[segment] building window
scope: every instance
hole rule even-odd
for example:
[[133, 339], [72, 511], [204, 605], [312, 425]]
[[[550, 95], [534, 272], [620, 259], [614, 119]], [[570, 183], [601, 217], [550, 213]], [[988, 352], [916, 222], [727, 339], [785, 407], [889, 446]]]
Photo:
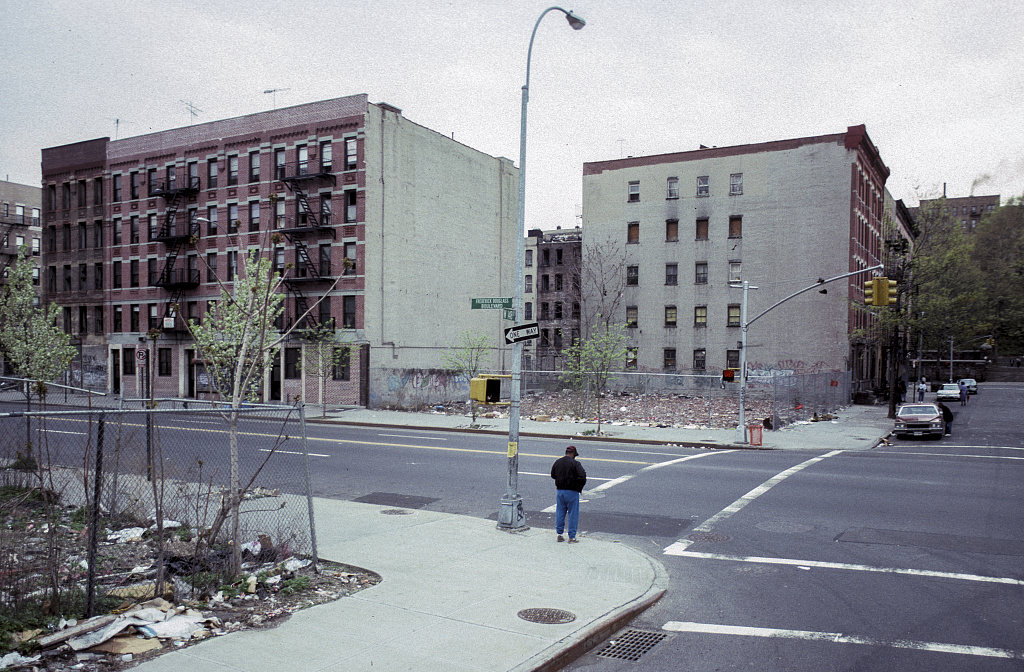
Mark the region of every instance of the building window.
[[171, 358], [172, 348], [158, 348], [157, 354], [158, 364], [158, 376], [170, 376], [172, 371]]
[[729, 282], [739, 282], [741, 279], [742, 265], [742, 261], [729, 261]]
[[157, 259], [153, 258], [147, 259], [147, 286], [155, 286], [157, 282]]
[[539, 347], [550, 347], [550, 337], [548, 329], [540, 329], [540, 340]]
[[740, 314], [741, 308], [739, 304], [728, 304], [728, 310], [727, 327], [740, 327]]
[[679, 196], [679, 182], [678, 177], [669, 177], [667, 180], [667, 199], [677, 199]]
[[126, 376], [133, 376], [136, 374], [135, 363], [135, 353], [133, 348], [126, 347], [121, 350], [122, 360], [122, 373]]
[[176, 166], [172, 165], [168, 165], [165, 170], [167, 190], [172, 190], [176, 188]]
[[199, 184], [198, 161], [190, 161], [187, 165], [188, 184], [186, 186], [189, 188], [198, 188]]
[[248, 203], [249, 217], [249, 231], [258, 231], [260, 227], [260, 205], [259, 201], [253, 201]]
[[122, 332], [122, 323], [123, 309], [121, 305], [115, 305], [113, 309], [113, 315], [112, 332], [117, 333]]
[[148, 241], [152, 242], [156, 240], [158, 232], [158, 219], [156, 214], [150, 214], [147, 216], [148, 222]]
[[674, 370], [676, 367], [676, 348], [665, 348], [663, 352], [663, 368], [667, 370]]
[[678, 242], [678, 220], [674, 219], [670, 219], [666, 221], [665, 232], [665, 238], [666, 242]]
[[695, 262], [695, 284], [707, 284], [707, 262]]
[[261, 177], [260, 154], [257, 150], [249, 153], [249, 182], [259, 182]]
[[556, 265], [563, 265], [563, 249], [559, 247], [556, 251]]
[[103, 290], [103, 275], [104, 275], [102, 263], [94, 263], [93, 269], [94, 285], [94, 290]]
[[286, 176], [286, 159], [285, 148], [274, 149], [274, 175], [275, 179], [280, 180], [284, 179]]
[[79, 290], [84, 291], [88, 289], [87, 284], [88, 277], [88, 273], [87, 264], [79, 264]]
[[345, 199], [345, 223], [353, 223], [357, 221], [357, 193], [355, 189], [344, 191]]
[[640, 222], [629, 222], [627, 225], [627, 244], [637, 244], [639, 241], [639, 236]]
[[130, 195], [130, 199], [133, 200], [138, 199], [140, 194], [139, 191], [139, 176], [138, 172], [131, 172], [129, 176]]
[[131, 216], [129, 222], [130, 222], [129, 243], [132, 244], [138, 244], [140, 241], [139, 224], [139, 220], [138, 216]]
[[555, 302], [553, 310], [553, 318], [558, 320], [563, 318], [563, 306], [562, 302]]
[[346, 166], [346, 170], [351, 170], [357, 168], [357, 139], [353, 137], [345, 139]]
[[532, 283], [533, 277], [532, 275], [525, 275], [524, 282], [524, 293], [530, 293], [533, 291], [533, 287]]
[[274, 226], [279, 229], [285, 227], [287, 223], [286, 212], [286, 203], [283, 197], [278, 197], [274, 202]]
[[218, 185], [218, 165], [216, 159], [209, 159], [207, 162], [207, 184], [209, 189], [215, 189]]
[[707, 307], [704, 305], [699, 305], [694, 307], [694, 327], [701, 328], [706, 327], [707, 323]]
[[206, 214], [207, 226], [207, 235], [216, 235], [218, 226], [218, 210], [217, 206], [208, 206]]
[[541, 275], [541, 279], [539, 291], [544, 292], [548, 292], [550, 289], [550, 276], [546, 274], [542, 276]]
[[525, 267], [533, 267], [533, 250], [525, 250]]
[[345, 381], [350, 380], [351, 374], [351, 357], [349, 348], [334, 348], [332, 361], [334, 362], [332, 369], [332, 379]]
[[65, 223], [62, 227], [62, 238], [63, 250], [68, 251], [72, 249], [71, 244], [71, 228], [69, 223]]
[[638, 281], [639, 275], [639, 267], [636, 265], [632, 265], [626, 267], [626, 284], [632, 286], [636, 286], [640, 283]]
[[695, 230], [695, 239], [699, 241], [702, 240], [708, 240], [709, 236], [708, 218], [696, 219]]
[[300, 376], [299, 366], [300, 360], [300, 348], [289, 347], [284, 349], [284, 377], [287, 379], [298, 379]]
[[540, 314], [540, 320], [546, 320], [550, 319], [550, 304], [547, 302], [542, 302], [540, 305], [541, 309]]
[[627, 202], [640, 202], [640, 181], [631, 181], [628, 183], [627, 196]]
[[637, 369], [638, 351], [638, 347], [628, 347], [626, 350], [626, 354], [625, 369]]
[[234, 203], [227, 205], [227, 217], [228, 215], [227, 229], [228, 233], [237, 233], [239, 225], [238, 204]]
[[112, 261], [112, 273], [111, 284], [114, 289], [122, 289], [122, 261]]
[[206, 263], [207, 267], [206, 282], [217, 282], [217, 256], [216, 252], [208, 252], [206, 256]]
[[710, 192], [709, 189], [709, 176], [698, 176], [696, 179], [696, 197], [708, 197]]
[[232, 155], [227, 157], [227, 185], [230, 186], [237, 185], [239, 176], [239, 163], [237, 155]]
[[318, 313], [318, 320], [319, 324], [326, 328], [333, 329], [334, 325], [331, 308], [331, 299], [329, 296], [325, 296], [317, 305]]
[[122, 199], [122, 175], [118, 174], [113, 176], [112, 181], [112, 202], [120, 202]]
[[[88, 244], [87, 225], [83, 222], [78, 223], [78, 248], [83, 250], [88, 248]], [[17, 244], [19, 250], [23, 242], [23, 237], [19, 236], [20, 240]]]
[[533, 313], [533, 306], [532, 302], [525, 302], [524, 307], [524, 319], [532, 319]]
[[104, 308], [101, 304], [94, 307], [94, 332], [101, 335], [105, 333], [104, 314]]
[[342, 324], [345, 329], [356, 329], [356, 297], [353, 295], [347, 295], [343, 297], [343, 307]]
[[665, 306], [664, 315], [665, 313], [665, 320], [664, 327], [674, 328], [677, 324], [677, 308], [674, 306]]
[[140, 318], [140, 307], [137, 303], [130, 306], [130, 332], [139, 332]]
[[328, 173], [332, 172], [333, 153], [331, 141], [325, 141], [320, 143], [320, 172], [324, 173]]
[[693, 349], [693, 361], [692, 368], [695, 370], [706, 370], [706, 349]]
[[734, 369], [739, 369], [740, 361], [740, 350], [727, 350], [727, 368]]
[[321, 244], [319, 247], [319, 275], [323, 277], [331, 277], [331, 244]]
[[[97, 220], [94, 224], [93, 247], [97, 249], [102, 249], [104, 246], [104, 226], [102, 220]], [[36, 246], [34, 246], [33, 253], [37, 254]]]
[[237, 267], [238, 251], [227, 251], [226, 281], [230, 282], [234, 281], [235, 276], [237, 273]]
[[545, 267], [550, 266], [550, 249], [546, 248], [541, 250], [541, 257], [540, 266]]
[[136, 260], [130, 260], [130, 287], [134, 288], [139, 287], [139, 260], [135, 259]]
[[636, 328], [638, 325], [638, 306], [627, 306], [626, 311], [626, 326], [629, 328]]
[[730, 216], [729, 221], [729, 231], [728, 238], [742, 238], [742, 216], [736, 216]]
[[32, 271], [32, 286], [40, 286], [40, 268], [36, 266], [33, 266]]
[[553, 344], [556, 349], [561, 350], [563, 346], [563, 334], [562, 329], [558, 328], [553, 329]]
[[563, 275], [559, 273], [554, 275], [555, 281], [555, 291], [563, 291]]
[[66, 293], [72, 291], [72, 279], [71, 266], [66, 263], [63, 267], [63, 289]]
[[665, 285], [669, 285], [674, 286], [678, 284], [678, 263], [667, 263], [665, 269]]
[[743, 177], [742, 173], [730, 174], [730, 195], [742, 195], [743, 191]]

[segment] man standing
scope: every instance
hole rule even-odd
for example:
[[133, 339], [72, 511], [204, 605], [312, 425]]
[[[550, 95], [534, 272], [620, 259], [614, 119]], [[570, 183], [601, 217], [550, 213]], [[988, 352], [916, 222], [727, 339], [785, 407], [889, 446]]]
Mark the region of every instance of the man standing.
[[566, 529], [566, 517], [568, 514], [568, 529], [569, 543], [576, 543], [579, 517], [579, 501], [580, 495], [586, 483], [586, 473], [583, 467], [576, 459], [578, 452], [574, 446], [570, 445], [565, 449], [565, 456], [555, 461], [551, 469], [551, 477], [555, 480], [556, 492], [556, 533], [558, 542], [564, 541], [563, 533]]
[[968, 399], [968, 392], [967, 387], [963, 380], [958, 383], [960, 398], [961, 406], [966, 406]]
[[944, 435], [949, 436], [951, 432], [954, 416], [952, 412], [945, 404], [938, 402], [938, 406], [942, 414], [945, 428]]

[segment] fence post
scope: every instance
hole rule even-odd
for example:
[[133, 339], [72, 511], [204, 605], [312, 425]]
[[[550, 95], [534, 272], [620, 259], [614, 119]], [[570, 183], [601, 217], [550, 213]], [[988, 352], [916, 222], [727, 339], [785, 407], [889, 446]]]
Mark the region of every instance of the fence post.
[[320, 574], [319, 563], [312, 492], [311, 474], [310, 470], [305, 415], [304, 409], [305, 405], [303, 401], [299, 401], [299, 412], [305, 471], [306, 495], [308, 511], [313, 564], [315, 573]]
[[96, 559], [98, 540], [99, 514], [102, 488], [103, 460], [103, 451], [105, 416], [101, 412], [98, 417], [96, 456], [94, 471], [95, 476], [92, 507], [91, 508], [89, 525], [90, 527], [87, 560], [86, 617], [91, 617], [95, 615], [95, 593]]

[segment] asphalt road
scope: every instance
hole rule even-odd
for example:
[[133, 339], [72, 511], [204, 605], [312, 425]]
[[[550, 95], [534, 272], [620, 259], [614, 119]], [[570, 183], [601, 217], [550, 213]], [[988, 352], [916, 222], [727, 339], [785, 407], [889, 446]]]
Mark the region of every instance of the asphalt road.
[[[938, 441], [894, 441], [890, 446], [863, 452], [822, 451], [717, 454], [643, 477], [648, 493], [633, 493], [653, 514], [668, 515], [670, 493], [675, 493], [680, 518], [689, 517], [693, 526], [669, 544], [658, 538], [623, 538], [661, 558], [671, 577], [671, 587], [664, 599], [569, 669], [593, 671], [630, 670], [1024, 670], [1024, 441], [1013, 419], [1024, 403], [1024, 385], [986, 384], [965, 408], [956, 404], [953, 434]], [[607, 506], [624, 492], [610, 492], [604, 500], [587, 505], [584, 513]]]

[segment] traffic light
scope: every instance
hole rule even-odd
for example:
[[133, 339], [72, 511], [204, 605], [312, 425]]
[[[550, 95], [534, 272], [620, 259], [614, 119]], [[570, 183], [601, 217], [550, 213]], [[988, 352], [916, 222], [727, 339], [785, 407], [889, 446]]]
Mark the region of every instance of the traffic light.
[[897, 280], [886, 279], [888, 304], [893, 304], [897, 303], [899, 290]]
[[876, 303], [875, 284], [875, 279], [871, 279], [864, 284], [864, 304], [868, 306], [880, 305]]
[[498, 403], [500, 398], [500, 380], [496, 378], [478, 377], [470, 379], [470, 398], [475, 401], [488, 404]]
[[735, 370], [730, 368], [723, 370], [722, 375], [722, 382], [733, 382], [735, 379]]

